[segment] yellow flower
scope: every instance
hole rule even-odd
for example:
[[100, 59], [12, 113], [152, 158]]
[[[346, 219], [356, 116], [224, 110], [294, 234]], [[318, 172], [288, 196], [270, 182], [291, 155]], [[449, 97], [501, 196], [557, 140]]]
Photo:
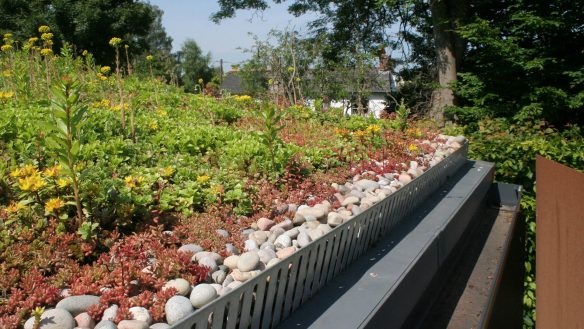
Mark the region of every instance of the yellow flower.
[[52, 198], [48, 200], [45, 205], [45, 211], [49, 213], [50, 213], [63, 207], [65, 204], [63, 200], [59, 198]]
[[153, 61], [154, 59], [155, 58], [151, 55], [147, 55], [146, 58], [147, 61]]
[[8, 99], [13, 97], [14, 96], [14, 92], [10, 91], [5, 92], [1, 91], [0, 92], [0, 100], [8, 100]]
[[142, 182], [143, 184], [144, 178], [143, 176], [132, 177], [131, 175], [124, 178], [124, 182], [127, 188], [132, 189], [137, 187], [141, 185]]
[[52, 49], [48, 48], [43, 48], [42, 50], [41, 48], [40, 54], [43, 56], [49, 56], [53, 54], [53, 53]]
[[202, 80], [204, 79], [200, 78], [198, 80], [198, 84], [202, 85], [204, 81]]
[[153, 122], [149, 123], [149, 128], [152, 130], [156, 130], [158, 129], [158, 125], [157, 122]]
[[354, 132], [353, 135], [357, 137], [362, 137], [366, 135], [366, 132], [361, 130], [358, 130]]
[[88, 51], [87, 50], [83, 50], [82, 55], [83, 56], [87, 56], [88, 55]]
[[16, 213], [22, 209], [24, 208], [24, 205], [22, 203], [18, 202], [19, 203], [13, 202], [6, 208], [6, 210], [9, 214]]
[[25, 177], [18, 180], [19, 187], [22, 191], [26, 191], [35, 192], [39, 190], [46, 185], [46, 182], [41, 178], [40, 174], [37, 174]]
[[12, 76], [12, 72], [9, 70], [3, 70], [2, 72], [2, 76], [5, 77], [10, 77]]
[[46, 168], [43, 173], [44, 173], [45, 177], [52, 178], [58, 176], [62, 167], [60, 164], [52, 167]]
[[57, 186], [62, 189], [68, 186], [71, 182], [69, 179], [61, 178], [57, 180]]
[[17, 178], [21, 176], [21, 169], [19, 168], [17, 168], [12, 171], [11, 171], [9, 175], [14, 178]]
[[268, 82], [269, 85], [272, 85], [274, 81], [272, 80], [274, 79], [269, 79]]
[[2, 45], [0, 48], [1, 51], [3, 52], [7, 52], [11, 50], [12, 48], [12, 46], [8, 44], [4, 44], [6, 45]]
[[101, 73], [99, 72], [95, 75], [102, 81], [106, 81], [107, 79], [108, 78]]
[[113, 47], [117, 47], [122, 43], [122, 39], [117, 37], [114, 37], [110, 39], [109, 44]]
[[290, 66], [287, 68], [287, 70], [290, 74], [291, 73], [295, 71], [294, 67]]
[[106, 74], [110, 72], [111, 70], [112, 69], [108, 66], [103, 66], [100, 68], [100, 72], [103, 74]]
[[41, 35], [41, 39], [45, 41], [48, 41], [52, 39], [54, 35], [53, 34], [53, 33], [48, 32], [50, 33], [42, 33]]
[[156, 109], [156, 114], [161, 117], [163, 117], [167, 116], [167, 112], [165, 110], [159, 109], [157, 111]]
[[413, 153], [415, 153], [419, 151], [418, 145], [417, 147], [415, 144], [411, 144], [408, 146], [408, 150]]
[[243, 102], [248, 101], [252, 99], [252, 97], [248, 95], [243, 95], [239, 96], [234, 96], [234, 98], [236, 101], [240, 101]]
[[12, 35], [11, 33], [5, 33], [3, 36], [5, 40], [8, 39], [9, 39], [13, 36]]
[[38, 168], [37, 170], [36, 166], [28, 164], [21, 168], [21, 176], [38, 175], [39, 173]]
[[124, 46], [124, 47], [126, 50], [129, 49], [129, 45], [127, 44], [125, 45]]
[[202, 183], [207, 183], [205, 182], [209, 181], [210, 177], [206, 175], [202, 175], [197, 177], [197, 182]]
[[28, 39], [28, 42], [32, 44], [36, 42], [37, 40], [38, 42], [38, 37], [32, 37]]
[[382, 128], [378, 125], [374, 124], [367, 126], [367, 131], [372, 134], [379, 132], [381, 129]]
[[43, 25], [38, 28], [39, 33], [46, 33], [50, 32], [50, 27], [45, 25]]
[[161, 170], [161, 175], [164, 177], [168, 177], [172, 176], [175, 171], [173, 167], [171, 166], [167, 166]]

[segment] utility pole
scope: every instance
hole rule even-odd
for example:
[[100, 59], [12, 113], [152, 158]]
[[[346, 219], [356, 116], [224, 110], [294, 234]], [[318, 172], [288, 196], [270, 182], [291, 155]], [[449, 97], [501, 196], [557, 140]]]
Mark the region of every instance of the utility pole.
[[223, 60], [221, 57], [220, 62], [220, 83], [222, 84], [223, 80], [224, 76], [223, 78], [224, 73], [223, 66]]

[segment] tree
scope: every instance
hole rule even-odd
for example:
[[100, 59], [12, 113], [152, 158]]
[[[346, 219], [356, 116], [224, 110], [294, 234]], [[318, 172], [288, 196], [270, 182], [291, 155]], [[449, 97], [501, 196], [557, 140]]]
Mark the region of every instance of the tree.
[[[148, 45], [148, 53], [141, 56], [136, 59], [136, 66], [138, 71], [144, 76], [150, 76], [150, 68], [152, 68], [152, 74], [157, 77], [161, 77], [168, 82], [172, 81], [177, 82], [177, 68], [178, 64], [176, 56], [172, 52], [172, 38], [168, 36], [162, 24], [163, 11], [158, 6], [152, 6], [155, 17], [150, 26], [148, 34], [145, 37], [146, 44]], [[151, 55], [153, 60], [149, 61], [146, 60], [147, 55]]]
[[[187, 39], [184, 43], [181, 49], [177, 55], [179, 64], [179, 78], [186, 91], [193, 92], [199, 91], [197, 85], [203, 85], [212, 80], [215, 71], [210, 67], [211, 57], [211, 53], [203, 54], [201, 49], [195, 41], [191, 39]], [[199, 83], [201, 79], [203, 83]]]
[[[320, 17], [310, 25], [318, 35], [326, 34], [333, 46], [328, 58], [335, 59], [348, 47], [370, 51], [381, 48], [386, 43], [396, 49], [400, 40], [392, 40], [387, 33], [392, 24], [399, 23], [403, 29], [409, 24], [415, 26], [419, 23], [422, 28], [428, 26], [428, 19], [432, 21], [433, 33], [424, 35], [434, 41], [436, 72], [436, 80], [439, 85], [434, 94], [431, 115], [441, 123], [444, 108], [454, 105], [454, 97], [450, 85], [456, 81], [457, 69], [461, 66], [463, 52], [465, 48], [464, 41], [454, 31], [464, 18], [470, 0], [426, 0], [365, 0], [361, 1], [341, 0], [332, 1], [320, 0], [294, 0], [289, 7], [289, 11], [297, 15], [309, 12], [320, 13]], [[220, 9], [213, 17], [214, 21], [233, 16], [240, 9], [264, 9], [268, 7], [267, 0], [219, 0]], [[286, 0], [273, 0], [278, 4]]]
[[140, 54], [149, 48], [145, 38], [155, 17], [155, 12], [150, 4], [132, 0], [0, 0], [0, 30], [13, 33], [16, 39], [24, 40], [37, 35], [37, 30], [40, 25], [49, 25], [54, 34], [55, 46], [60, 47], [65, 41], [76, 47], [78, 51], [87, 50], [92, 52], [98, 63], [111, 64], [114, 60], [114, 55], [108, 42], [113, 36], [122, 38], [130, 47], [130, 51], [134, 54]]

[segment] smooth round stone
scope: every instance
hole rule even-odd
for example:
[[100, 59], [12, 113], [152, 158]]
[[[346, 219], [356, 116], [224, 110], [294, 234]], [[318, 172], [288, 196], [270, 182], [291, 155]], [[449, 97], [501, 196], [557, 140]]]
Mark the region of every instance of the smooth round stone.
[[285, 231], [292, 229], [294, 226], [292, 220], [288, 219], [285, 220], [277, 224], [269, 230], [272, 232], [273, 232], [275, 228], [280, 228], [284, 230]]
[[229, 236], [229, 234], [226, 230], [222, 229], [217, 229], [216, 232], [219, 236], [226, 238], [230, 237]]
[[275, 221], [269, 219], [264, 217], [260, 218], [256, 221], [258, 228], [263, 231], [267, 231], [276, 224]]
[[230, 254], [235, 255], [239, 254], [239, 252], [237, 248], [234, 245], [230, 243], [226, 243], [225, 246], [225, 250], [230, 253]]
[[219, 265], [223, 263], [223, 258], [217, 253], [213, 252], [201, 251], [203, 252], [199, 252], [194, 255], [193, 258], [196, 262], [199, 262], [202, 258], [206, 257], [210, 257], [214, 259], [217, 265]]
[[320, 203], [315, 205], [313, 208], [321, 209], [324, 211], [325, 215], [329, 212], [330, 212], [331, 205], [329, 201], [327, 200], [325, 200]]
[[95, 327], [95, 323], [91, 316], [86, 312], [85, 312], [78, 315], [74, 318], [76, 322], [78, 327], [87, 328], [91, 328]]
[[268, 240], [272, 238], [273, 237], [277, 237], [280, 235], [285, 233], [287, 231], [281, 227], [277, 226], [276, 226], [272, 228], [270, 232], [271, 232], [269, 237]]
[[152, 318], [149, 312], [146, 308], [136, 306], [138, 307], [130, 307], [129, 311], [132, 317], [132, 320], [136, 320], [146, 322], [149, 326], [152, 322]]
[[254, 233], [250, 234], [249, 238], [255, 241], [256, 241], [257, 244], [260, 245], [267, 241], [269, 234], [267, 231], [255, 231]]
[[163, 291], [169, 288], [175, 288], [177, 291], [176, 295], [187, 296], [190, 292], [191, 286], [189, 282], [186, 280], [181, 278], [177, 278], [166, 282], [162, 288]]
[[[56, 309], [51, 309], [46, 311], [41, 315], [39, 329], [72, 329], [76, 327], [76, 323], [73, 317], [69, 312], [62, 308], [58, 308]], [[24, 325], [24, 329], [33, 329], [35, 321], [35, 317], [30, 317]]]
[[332, 212], [328, 214], [328, 218], [327, 223], [329, 226], [334, 227], [341, 225], [344, 221], [344, 217], [340, 214], [333, 212]]
[[273, 243], [268, 241], [267, 241], [260, 246], [260, 250], [268, 249], [272, 249], [270, 250], [275, 251], [275, 247]]
[[326, 215], [325, 209], [316, 207], [312, 207], [314, 208], [303, 208], [298, 210], [297, 213], [301, 214], [304, 217], [306, 221], [312, 221], [320, 219], [325, 217]]
[[170, 325], [166, 323], [155, 323], [150, 326], [149, 329], [166, 329], [170, 328]]
[[292, 246], [279, 250], [276, 254], [278, 259], [283, 259], [293, 254], [296, 250], [296, 248]]
[[210, 270], [210, 272], [213, 272], [217, 270], [218, 268], [217, 262], [216, 261], [213, 257], [209, 256], [208, 256], [200, 259], [198, 263], [199, 265], [208, 267]]
[[276, 257], [277, 257], [275, 251], [274, 251], [270, 249], [265, 249], [258, 251], [258, 253], [257, 253], [262, 263], [266, 264], [272, 259]]
[[259, 249], [258, 245], [256, 241], [252, 239], [249, 239], [244, 242], [244, 250], [248, 251], [248, 252], [250, 251]]
[[166, 321], [171, 325], [186, 317], [192, 313], [194, 309], [189, 298], [182, 296], [174, 296], [167, 301], [165, 305]]
[[289, 230], [288, 230], [283, 234], [286, 235], [293, 239], [295, 239], [298, 235], [300, 232], [298, 228], [293, 228]]
[[421, 174], [421, 172], [417, 169], [408, 169], [407, 172], [411, 177], [416, 178], [420, 176]]
[[247, 272], [255, 269], [259, 265], [260, 259], [257, 253], [258, 252], [247, 252], [240, 255], [240, 256], [237, 263], [237, 269], [238, 269], [243, 272]]
[[379, 188], [379, 183], [376, 182], [371, 180], [366, 179], [362, 179], [357, 181], [353, 184], [362, 190], [375, 189]]
[[409, 166], [410, 169], [417, 169], [419, 165], [417, 161], [410, 161]]
[[356, 204], [360, 202], [360, 198], [356, 196], [352, 195], [350, 195], [346, 197], [341, 204], [341, 205], [346, 207], [347, 206], [352, 204]]
[[321, 231], [325, 234], [331, 231], [332, 229], [329, 225], [325, 224], [320, 224], [317, 229]]
[[234, 281], [230, 283], [227, 287], [228, 288], [233, 289], [231, 290], [235, 289], [243, 284], [243, 282], [238, 281]]
[[266, 267], [270, 267], [275, 265], [281, 261], [279, 260], [281, 259], [275, 258], [271, 260], [266, 265]]
[[196, 308], [200, 308], [213, 300], [217, 297], [217, 292], [214, 287], [208, 284], [201, 283], [194, 287], [191, 292], [190, 297], [191, 304]]
[[[105, 309], [102, 316], [102, 321], [105, 320], [114, 321], [115, 317], [116, 318], [119, 307], [118, 305], [114, 304], [112, 304], [112, 305]], [[190, 290], [190, 286], [189, 284], [189, 288]]]
[[204, 250], [200, 245], [196, 244], [186, 244], [179, 247], [177, 251], [182, 252], [187, 252], [195, 254]]
[[[300, 213], [296, 212], [293, 218], [293, 224], [296, 225], [300, 225], [306, 222], [306, 218]], [[316, 220], [316, 218], [313, 219]]]
[[223, 287], [219, 293], [220, 296], [222, 296], [230, 292], [232, 289], [228, 287]]
[[246, 238], [252, 233], [256, 231], [256, 229], [251, 228], [249, 229], [242, 230], [241, 235]]
[[324, 235], [324, 233], [319, 229], [311, 229], [307, 231], [308, 234], [312, 240], [312, 241], [316, 240]]
[[311, 238], [305, 230], [304, 232], [300, 232], [296, 240], [299, 247], [304, 247], [308, 245], [312, 240]]
[[401, 173], [398, 178], [399, 182], [403, 184], [404, 185], [410, 183], [412, 179], [411, 176], [406, 173]]
[[219, 291], [222, 289], [222, 285], [221, 284], [211, 283], [213, 284], [210, 284], [216, 291], [219, 295]]
[[56, 309], [63, 309], [69, 312], [72, 316], [76, 316], [83, 312], [87, 312], [90, 306], [99, 304], [99, 297], [92, 295], [80, 295], [68, 297], [62, 300], [56, 305]]
[[254, 277], [262, 271], [248, 271], [246, 272], [236, 269], [232, 271], [230, 275], [237, 281], [242, 282], [244, 282]]
[[231, 255], [233, 256], [228, 256], [224, 261], [224, 265], [226, 265], [229, 269], [233, 270], [233, 269], [237, 268], [237, 263], [239, 259], [240, 256], [236, 255]]
[[123, 320], [118, 323], [118, 329], [149, 329], [149, 324], [146, 322], [138, 320]]
[[315, 229], [319, 227], [320, 223], [321, 222], [315, 221], [311, 222], [308, 222], [305, 224], [308, 229]]
[[362, 211], [360, 207], [355, 205], [351, 208], [352, 215], [356, 216], [362, 213]]
[[292, 239], [288, 236], [283, 234], [279, 236], [278, 236], [274, 243], [276, 249], [281, 249], [289, 247], [292, 245]]
[[298, 205], [294, 204], [288, 204], [288, 211], [291, 212], [296, 212], [298, 209]]
[[227, 275], [227, 273], [221, 270], [214, 271], [211, 275], [213, 282], [217, 283], [218, 284], [222, 284], [224, 281]]
[[235, 281], [233, 277], [231, 276], [233, 275], [227, 275], [222, 285], [224, 286], [222, 287], [224, 287], [228, 286], [231, 282]]
[[102, 320], [96, 325], [94, 329], [117, 329], [117, 327], [114, 322], [113, 322], [109, 320]]

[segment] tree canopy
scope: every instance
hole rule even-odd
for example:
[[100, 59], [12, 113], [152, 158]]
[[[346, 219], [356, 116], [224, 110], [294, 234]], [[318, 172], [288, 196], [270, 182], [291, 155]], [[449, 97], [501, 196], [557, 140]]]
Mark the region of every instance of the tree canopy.
[[41, 25], [49, 25], [55, 36], [55, 46], [59, 47], [63, 42], [67, 42], [75, 46], [79, 52], [86, 49], [92, 52], [97, 60], [102, 63], [112, 63], [114, 55], [108, 42], [111, 37], [120, 37], [129, 45], [133, 53], [138, 54], [149, 48], [146, 37], [157, 14], [152, 6], [147, 3], [133, 0], [0, 0], [0, 30], [13, 33], [17, 39], [24, 40], [37, 34], [37, 28]]

